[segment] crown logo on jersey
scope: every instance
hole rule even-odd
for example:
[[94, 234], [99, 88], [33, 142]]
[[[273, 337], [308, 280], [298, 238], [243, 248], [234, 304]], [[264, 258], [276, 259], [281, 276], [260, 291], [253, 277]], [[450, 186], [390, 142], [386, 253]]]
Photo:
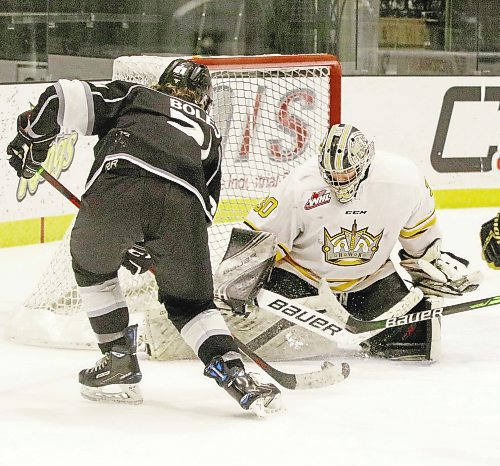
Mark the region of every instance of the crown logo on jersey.
[[355, 219], [351, 230], [341, 227], [341, 232], [332, 236], [325, 227], [324, 230], [324, 243], [322, 249], [325, 256], [325, 261], [335, 265], [346, 266], [361, 265], [371, 260], [378, 249], [378, 246], [383, 234], [383, 230], [376, 236], [368, 232], [367, 227], [359, 230]]

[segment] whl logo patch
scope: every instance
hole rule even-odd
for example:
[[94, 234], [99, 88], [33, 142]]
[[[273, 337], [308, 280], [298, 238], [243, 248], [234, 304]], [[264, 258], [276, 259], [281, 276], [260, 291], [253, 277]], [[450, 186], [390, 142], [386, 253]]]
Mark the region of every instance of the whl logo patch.
[[313, 193], [304, 206], [304, 210], [310, 210], [316, 207], [327, 204], [331, 201], [331, 193], [328, 189], [324, 189], [317, 192], [313, 192]]

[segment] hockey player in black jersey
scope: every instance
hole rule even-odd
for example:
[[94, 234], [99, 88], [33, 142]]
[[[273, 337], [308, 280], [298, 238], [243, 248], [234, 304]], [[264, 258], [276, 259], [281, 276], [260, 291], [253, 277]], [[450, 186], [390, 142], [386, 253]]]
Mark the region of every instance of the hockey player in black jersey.
[[18, 118], [18, 134], [8, 146], [9, 161], [20, 177], [32, 178], [46, 158], [48, 148], [62, 128], [73, 129], [84, 135], [97, 135], [99, 139], [94, 149], [95, 159], [89, 174], [79, 213], [72, 231], [70, 246], [73, 268], [83, 304], [103, 356], [94, 366], [79, 373], [83, 396], [90, 399], [141, 403], [142, 396], [137, 385], [142, 378], [136, 354], [137, 326], [130, 326], [128, 309], [118, 281], [118, 269], [124, 263], [129, 268], [145, 270], [152, 265], [159, 288], [159, 299], [166, 307], [169, 319], [205, 365], [205, 375], [214, 379], [245, 409], [251, 409], [260, 414], [275, 411], [279, 406], [279, 391], [273, 384], [262, 384], [246, 372], [237, 347], [213, 300], [213, 286], [207, 228], [213, 220], [218, 204], [221, 180], [221, 135], [208, 112], [212, 99], [212, 87], [208, 68], [188, 60], [176, 59], [165, 69], [154, 89], [122, 80], [99, 85], [77, 80], [61, 80], [47, 88], [32, 111], [22, 113]]

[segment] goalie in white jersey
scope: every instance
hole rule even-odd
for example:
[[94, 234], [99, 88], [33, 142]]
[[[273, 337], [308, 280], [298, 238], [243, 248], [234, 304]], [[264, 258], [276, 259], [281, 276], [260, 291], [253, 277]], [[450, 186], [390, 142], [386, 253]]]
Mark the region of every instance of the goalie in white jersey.
[[[409, 272], [413, 280], [427, 295], [453, 296], [477, 289], [478, 275], [466, 273], [468, 262], [452, 254], [441, 252], [441, 233], [437, 222], [433, 194], [424, 177], [410, 160], [392, 154], [380, 153], [375, 157], [374, 145], [355, 127], [344, 123], [331, 127], [320, 148], [319, 159], [311, 159], [296, 169], [250, 213], [244, 223], [253, 230], [275, 233], [279, 244], [273, 271], [265, 288], [292, 299], [316, 295], [320, 280], [326, 281], [339, 300], [354, 317], [365, 320], [374, 319], [408, 296], [408, 288], [389, 258], [398, 240], [403, 248], [400, 252], [401, 263]], [[440, 322], [436, 319], [383, 331], [361, 343], [361, 347], [371, 355], [403, 360], [436, 360], [439, 350]], [[428, 304], [424, 299], [409, 312], [423, 311]]]

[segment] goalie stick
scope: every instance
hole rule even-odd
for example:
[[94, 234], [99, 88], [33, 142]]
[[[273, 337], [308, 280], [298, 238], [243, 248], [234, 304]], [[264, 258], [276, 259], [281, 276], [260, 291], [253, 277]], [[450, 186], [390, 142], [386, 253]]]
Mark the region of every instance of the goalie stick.
[[[324, 387], [332, 385], [342, 381], [349, 376], [350, 368], [347, 363], [342, 363], [340, 367], [327, 361], [322, 364], [321, 370], [312, 372], [295, 374], [283, 372], [273, 367], [255, 353], [239, 339], [233, 335], [235, 341], [240, 350], [257, 364], [264, 371], [278, 383], [285, 388], [290, 389], [307, 389]], [[74, 205], [79, 209], [81, 204], [80, 199], [76, 196], [44, 168], [42, 167], [36, 172], [48, 182]]]
[[[257, 294], [257, 300], [259, 307], [308, 329], [328, 339], [334, 340], [335, 334], [345, 329], [351, 333], [356, 334], [390, 328], [427, 320], [443, 316], [496, 305], [500, 305], [500, 296], [495, 296], [462, 303], [448, 305], [410, 314], [397, 315], [401, 310], [397, 303], [392, 310], [386, 312], [391, 316], [385, 319], [366, 321], [360, 320], [354, 317], [344, 308], [340, 304], [331, 292], [320, 288], [321, 303], [336, 318], [331, 317], [273, 292], [263, 289]], [[416, 299], [422, 293], [419, 289], [415, 295]]]
[[342, 312], [337, 314], [340, 322], [349, 332], [355, 334], [367, 332], [380, 329], [385, 329], [433, 319], [444, 316], [487, 307], [496, 305], [500, 305], [500, 295], [489, 297], [471, 301], [433, 308], [415, 313], [384, 319], [368, 321], [362, 321], [349, 314], [342, 306], [335, 305], [336, 310]]

